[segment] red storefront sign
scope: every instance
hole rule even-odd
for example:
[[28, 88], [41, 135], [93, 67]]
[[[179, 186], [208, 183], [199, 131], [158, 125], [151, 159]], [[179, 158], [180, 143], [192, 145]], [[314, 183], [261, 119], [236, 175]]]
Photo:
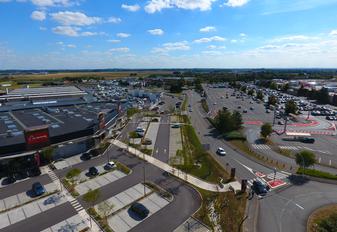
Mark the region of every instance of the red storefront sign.
[[26, 140], [27, 144], [32, 145], [43, 143], [45, 143], [49, 141], [49, 136], [48, 131], [36, 131], [38, 132], [33, 132], [28, 134], [26, 138]]

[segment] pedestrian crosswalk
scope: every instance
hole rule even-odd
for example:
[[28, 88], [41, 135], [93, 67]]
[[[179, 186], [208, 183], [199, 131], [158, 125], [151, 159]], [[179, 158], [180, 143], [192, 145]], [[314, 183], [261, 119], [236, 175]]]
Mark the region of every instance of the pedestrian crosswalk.
[[71, 205], [74, 207], [77, 212], [79, 212], [84, 209], [81, 205], [77, 200], [78, 199], [74, 199], [70, 201]]
[[49, 176], [52, 180], [54, 182], [58, 181], [59, 178], [58, 177], [52, 170], [49, 170], [48, 173]]
[[267, 175], [266, 176], [267, 179], [271, 180], [276, 179], [282, 179], [280, 180], [285, 179], [289, 176], [289, 174], [282, 172], [277, 172], [275, 173], [271, 173]]
[[271, 150], [271, 147], [267, 145], [261, 144], [252, 144], [252, 146], [254, 149], [263, 150]]

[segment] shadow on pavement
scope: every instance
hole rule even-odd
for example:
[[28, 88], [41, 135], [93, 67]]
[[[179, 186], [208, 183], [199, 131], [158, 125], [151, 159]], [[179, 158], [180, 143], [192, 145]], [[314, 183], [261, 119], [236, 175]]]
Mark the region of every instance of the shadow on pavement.
[[303, 185], [309, 181], [310, 180], [306, 177], [299, 175], [292, 175], [288, 177], [289, 180], [291, 184], [296, 185]]

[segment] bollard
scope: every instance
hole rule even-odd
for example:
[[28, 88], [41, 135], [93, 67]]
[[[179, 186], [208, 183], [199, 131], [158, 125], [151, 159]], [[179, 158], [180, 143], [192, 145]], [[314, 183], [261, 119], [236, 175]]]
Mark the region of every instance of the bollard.
[[242, 179], [241, 184], [241, 191], [242, 193], [246, 191], [247, 187], [247, 179]]
[[234, 179], [235, 177], [235, 173], [236, 169], [235, 168], [231, 168], [231, 176], [230, 174], [231, 179]]

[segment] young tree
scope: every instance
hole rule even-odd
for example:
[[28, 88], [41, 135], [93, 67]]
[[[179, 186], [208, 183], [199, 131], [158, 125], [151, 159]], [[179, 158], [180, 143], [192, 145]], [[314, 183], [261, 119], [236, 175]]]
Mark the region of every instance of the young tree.
[[274, 95], [270, 95], [272, 96], [269, 96], [268, 100], [268, 104], [271, 105], [276, 105], [277, 101], [277, 99]]
[[102, 213], [105, 220], [107, 220], [108, 216], [112, 213], [112, 208], [113, 210], [114, 206], [113, 204], [109, 204], [108, 202], [103, 202], [98, 205], [98, 210]]
[[272, 126], [270, 123], [266, 123], [261, 126], [261, 131], [260, 133], [262, 137], [266, 139], [266, 138], [270, 136], [270, 135], [273, 131]]
[[287, 115], [292, 114], [296, 114], [298, 110], [297, 105], [295, 102], [296, 101], [290, 100], [286, 102], [285, 108], [285, 112]]
[[254, 89], [249, 89], [248, 94], [248, 95], [253, 96], [255, 92]]
[[83, 200], [90, 204], [92, 206], [94, 205], [100, 196], [100, 192], [99, 189], [93, 190], [90, 189], [87, 193], [83, 195]]
[[296, 156], [295, 160], [298, 165], [303, 167], [304, 169], [315, 164], [316, 160], [315, 158], [315, 154], [309, 151], [305, 150], [296, 154]]
[[259, 100], [263, 100], [264, 99], [264, 95], [262, 91], [261, 90], [257, 92], [257, 97]]
[[323, 88], [318, 92], [317, 97], [317, 101], [322, 104], [327, 104], [331, 101], [329, 101], [330, 97], [329, 99], [329, 94], [328, 89], [324, 88]]
[[233, 123], [234, 130], [237, 130], [241, 128], [243, 123], [242, 116], [240, 112], [236, 111], [235, 110], [232, 114], [232, 120], [234, 124]]
[[71, 169], [66, 175], [66, 178], [70, 180], [72, 183], [74, 180], [74, 178], [79, 176], [81, 172], [81, 170], [77, 168], [73, 168], [75, 169]]
[[275, 83], [277, 82], [271, 82], [269, 88], [275, 90], [279, 89], [278, 88], [277, 84]]

